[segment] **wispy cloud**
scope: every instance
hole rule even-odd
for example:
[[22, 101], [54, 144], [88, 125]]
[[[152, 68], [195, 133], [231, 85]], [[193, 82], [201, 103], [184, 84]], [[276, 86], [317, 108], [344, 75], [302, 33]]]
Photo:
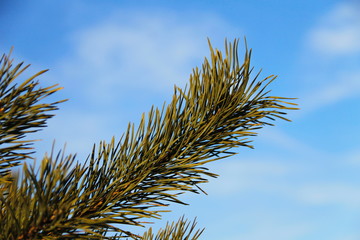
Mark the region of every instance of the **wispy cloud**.
[[360, 4], [354, 1], [347, 1], [335, 5], [332, 10], [320, 17], [306, 35], [304, 54], [303, 56], [305, 60], [301, 65], [300, 74], [304, 76], [303, 92], [299, 95], [299, 105], [301, 109], [295, 115], [303, 115], [311, 113], [320, 108], [331, 105], [352, 97], [360, 96], [360, 72], [359, 68], [360, 60]]
[[301, 186], [296, 192], [296, 198], [301, 201], [308, 204], [317, 205], [335, 205], [339, 206], [359, 209], [360, 197], [360, 188], [356, 185], [352, 185], [348, 183], [333, 182], [329, 182], [319, 183], [313, 183], [306, 185]]
[[300, 114], [306, 114], [322, 107], [330, 105], [351, 97], [359, 96], [360, 92], [360, 71], [356, 72], [346, 72], [341, 74], [337, 73], [334, 79], [329, 79], [329, 81], [323, 83], [321, 87], [309, 91], [302, 96], [299, 101], [299, 105], [301, 108]]
[[201, 63], [203, 56], [208, 54], [206, 38], [210, 37], [216, 42], [221, 35], [221, 41], [229, 34], [237, 34], [230, 26], [220, 18], [211, 14], [199, 14], [196, 19], [183, 19], [181, 15], [164, 11], [155, 11], [156, 14], [132, 10], [131, 12], [120, 11], [116, 14], [105, 19], [98, 24], [79, 31], [72, 35], [71, 40], [74, 50], [74, 54], [65, 58], [61, 63], [64, 74], [68, 76], [86, 78], [88, 87], [85, 94], [98, 95], [101, 88], [104, 93], [100, 97], [106, 101], [115, 97], [122, 92], [127, 93], [129, 87], [160, 92], [172, 90], [173, 84], [185, 85], [193, 67]]
[[285, 150], [292, 152], [293, 154], [298, 153], [302, 153], [306, 152], [306, 153], [314, 155], [318, 155], [321, 154], [319, 151], [313, 148], [305, 143], [286, 133], [278, 128], [267, 128], [263, 130], [259, 136], [261, 139], [266, 141], [271, 145], [275, 145]]
[[[267, 158], [267, 160], [250, 159], [238, 161], [224, 161], [217, 165], [215, 172], [220, 175], [219, 179], [211, 183], [207, 189], [211, 195], [215, 195], [220, 196], [237, 194], [241, 192], [254, 191], [264, 191], [273, 190], [276, 179], [282, 178], [288, 176], [292, 171], [290, 166], [276, 161], [272, 159]], [[269, 181], [270, 178], [274, 181]]]
[[[38, 151], [34, 157], [41, 158], [45, 152], [50, 152], [54, 140], [55, 142], [55, 150], [62, 149], [66, 144], [66, 153], [71, 154], [78, 154], [78, 160], [85, 160], [88, 155], [91, 151], [94, 143], [97, 143], [102, 140], [110, 141], [111, 137], [117, 133], [113, 128], [108, 128], [109, 122], [106, 116], [81, 110], [76, 110], [64, 109], [48, 122], [48, 126], [45, 130], [35, 134], [36, 138], [44, 140], [36, 143], [36, 148]], [[118, 137], [121, 134], [117, 134]]]
[[344, 160], [348, 163], [355, 166], [360, 166], [360, 145], [359, 147], [355, 149], [350, 151], [346, 154], [345, 155], [344, 157], [343, 155]]
[[315, 26], [310, 33], [309, 38], [309, 44], [314, 50], [326, 56], [352, 55], [360, 52], [360, 4], [354, 1], [355, 2], [343, 2], [338, 5], [330, 12], [321, 19], [320, 23]]
[[239, 235], [235, 236], [230, 240], [240, 240], [238, 239], [255, 240], [263, 239], [272, 240], [287, 240], [304, 239], [312, 231], [314, 227], [307, 223], [299, 223], [301, 222], [293, 223], [289, 223], [274, 221], [274, 219], [262, 219], [262, 222], [259, 218], [256, 224], [257, 224], [257, 229], [251, 230], [246, 233]]
[[[298, 204], [305, 206], [334, 206], [346, 209], [352, 209], [360, 211], [359, 205], [360, 201], [360, 189], [356, 184], [358, 180], [354, 179], [353, 183], [338, 178], [331, 175], [317, 178], [311, 177], [304, 179], [303, 178], [313, 171], [321, 171], [320, 169], [316, 170], [318, 165], [295, 161], [289, 161], [289, 159], [282, 159], [278, 155], [276, 160], [272, 157], [267, 155], [263, 157], [264, 161], [260, 156], [252, 159], [224, 161], [216, 165], [216, 172], [220, 175], [219, 179], [213, 181], [205, 189], [211, 195], [222, 196], [237, 196], [251, 193], [262, 194], [276, 194], [279, 199], [286, 199]], [[338, 157], [334, 155], [334, 160]]]
[[[224, 37], [231, 37], [238, 33], [218, 16], [212, 14], [200, 13], [194, 18], [185, 18], [178, 12], [162, 10], [144, 11], [131, 9], [127, 10], [118, 8], [113, 15], [107, 15], [97, 21], [96, 25], [90, 25], [69, 34], [68, 38], [70, 46], [68, 55], [64, 55], [50, 74], [52, 78], [60, 80], [67, 98], [73, 100], [68, 108], [64, 108], [47, 130], [48, 142], [52, 142], [52, 136], [56, 136], [57, 142], [62, 144], [66, 141], [70, 149], [79, 152], [90, 149], [93, 143], [103, 139], [109, 139], [109, 132], [119, 133], [119, 124], [122, 130], [135, 113], [139, 117], [143, 109], [139, 110], [140, 99], [147, 95], [149, 99], [161, 99], [161, 104], [166, 96], [172, 93], [174, 83], [182, 87], [186, 84], [193, 67], [201, 63], [204, 55], [208, 55], [207, 38], [209, 36], [216, 46], [223, 46]], [[67, 124], [66, 129], [60, 129], [52, 126], [60, 126], [71, 119], [71, 123]], [[129, 103], [132, 99], [136, 99], [139, 103], [133, 102]]]

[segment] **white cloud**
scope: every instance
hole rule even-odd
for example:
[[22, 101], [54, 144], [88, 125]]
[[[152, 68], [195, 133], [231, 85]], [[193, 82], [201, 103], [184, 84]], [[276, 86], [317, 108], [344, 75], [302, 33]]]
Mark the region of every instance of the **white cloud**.
[[325, 182], [323, 183], [313, 183], [308, 185], [304, 185], [299, 188], [296, 192], [296, 198], [301, 201], [308, 204], [317, 205], [336, 205], [346, 207], [359, 209], [360, 205], [360, 188], [357, 186], [353, 186], [347, 183], [329, 182]]
[[98, 144], [102, 140], [110, 141], [112, 136], [117, 132], [109, 130], [106, 117], [98, 114], [79, 110], [80, 111], [65, 110], [60, 113], [49, 121], [47, 128], [35, 135], [37, 137], [43, 140], [35, 143], [37, 151], [36, 156], [38, 158], [42, 158], [43, 154], [50, 151], [54, 140], [55, 140], [55, 151], [62, 149], [65, 144], [66, 146], [66, 153], [71, 154], [78, 154], [78, 160], [85, 160], [88, 155], [91, 151], [94, 143]]
[[335, 5], [333, 9], [320, 18], [309, 31], [306, 37], [305, 47], [302, 58], [303, 62], [299, 70], [299, 74], [301, 74], [303, 83], [303, 93], [300, 93], [298, 102], [301, 110], [294, 113], [295, 116], [302, 116], [313, 112], [326, 106], [337, 103], [346, 99], [360, 95], [360, 73], [358, 65], [360, 64], [360, 3], [352, 2], [347, 1]]
[[304, 114], [308, 112], [313, 111], [320, 108], [328, 105], [333, 104], [345, 99], [356, 96], [359, 96], [360, 92], [360, 72], [350, 72], [346, 73], [338, 74], [341, 76], [335, 77], [335, 81], [333, 80], [324, 83], [322, 87], [314, 90], [306, 94], [300, 98], [299, 102], [299, 106], [301, 110], [299, 114]]
[[360, 4], [354, 2], [352, 3], [348, 2], [346, 3], [342, 3], [336, 6], [332, 11], [325, 15], [318, 25], [311, 31], [308, 39], [311, 47], [316, 51], [326, 56], [333, 56], [352, 55], [360, 52]]
[[306, 152], [309, 154], [314, 155], [318, 155], [319, 151], [304, 143], [293, 137], [282, 131], [278, 128], [267, 128], [262, 131], [260, 135], [261, 139], [266, 141], [270, 144], [275, 145], [285, 150], [288, 150], [293, 152], [294, 153], [302, 153]]
[[248, 233], [243, 234], [232, 237], [226, 239], [237, 240], [241, 239], [252, 240], [257, 240], [261, 239], [272, 240], [289, 240], [302, 239], [309, 234], [309, 232], [313, 231], [314, 227], [309, 224], [305, 223], [296, 223], [274, 222], [274, 219], [267, 219], [266, 223], [263, 218], [263, 222], [256, 222], [257, 229], [251, 231], [247, 231]]
[[74, 47], [74, 55], [66, 57], [61, 63], [65, 76], [85, 78], [87, 83], [86, 95], [99, 96], [99, 88], [103, 93], [99, 101], [112, 99], [122, 92], [127, 92], [128, 87], [157, 91], [171, 91], [174, 84], [184, 86], [193, 67], [200, 64], [204, 55], [208, 55], [207, 36], [216, 41], [221, 37], [221, 43], [229, 33], [236, 34], [232, 27], [216, 16], [209, 14], [198, 15], [196, 19], [185, 19], [181, 16], [170, 12], [160, 11], [153, 13], [119, 11], [116, 16], [111, 16], [98, 24], [82, 30], [76, 33], [71, 37]]
[[349, 152], [343, 156], [342, 156], [345, 160], [348, 163], [352, 165], [359, 166], [360, 166], [360, 147], [357, 148]]
[[[194, 18], [185, 18], [178, 13], [162, 11], [145, 12], [130, 10], [115, 10], [116, 14], [104, 18], [98, 21], [96, 25], [91, 25], [70, 34], [68, 38], [70, 45], [70, 54], [63, 57], [50, 73], [54, 79], [60, 79], [66, 96], [71, 99], [71, 109], [62, 109], [60, 115], [56, 116], [57, 126], [66, 124], [66, 129], [49, 128], [47, 142], [52, 142], [53, 135], [62, 144], [67, 141], [69, 150], [83, 151], [88, 152], [94, 142], [104, 139], [110, 139], [109, 132], [118, 132], [119, 125], [123, 128], [132, 116], [134, 111], [139, 118], [143, 109], [139, 110], [139, 105], [144, 103], [140, 100], [147, 94], [153, 96], [172, 94], [174, 83], [184, 87], [195, 64], [201, 64], [204, 55], [208, 55], [207, 37], [211, 38], [215, 46], [222, 47], [225, 36], [231, 38], [236, 32], [225, 22], [217, 16], [210, 14], [199, 14]], [[166, 98], [160, 96], [161, 102]], [[88, 109], [93, 105], [94, 111]], [[116, 124], [114, 119], [119, 119]], [[117, 125], [109, 125], [110, 122]], [[119, 109], [114, 108], [119, 105]]]
[[342, 236], [339, 238], [335, 240], [356, 240], [360, 239], [360, 233], [356, 234], [350, 234], [346, 236]]
[[334, 179], [331, 176], [321, 180], [312, 179], [299, 181], [295, 179], [302, 178], [312, 169], [317, 166], [296, 162], [290, 162], [279, 159], [275, 160], [267, 155], [266, 160], [251, 159], [245, 160], [236, 160], [224, 161], [216, 165], [216, 173], [221, 176], [217, 179], [211, 180], [210, 184], [203, 189], [212, 196], [230, 196], [247, 193], [275, 194], [282, 199], [290, 199], [303, 205], [326, 206], [335, 206], [344, 208], [360, 210], [360, 188], [355, 184]]
[[[275, 161], [267, 158], [267, 160], [263, 161], [254, 159], [246, 160], [238, 160], [224, 161], [217, 165], [215, 172], [221, 176], [216, 181], [215, 179], [207, 186], [205, 191], [208, 191], [212, 195], [222, 196], [227, 195], [233, 195], [245, 191], [253, 190], [258, 191], [271, 191], [277, 188], [273, 185], [277, 183], [276, 179], [284, 177], [291, 173], [291, 168], [287, 165]], [[269, 181], [270, 178], [274, 181]]]

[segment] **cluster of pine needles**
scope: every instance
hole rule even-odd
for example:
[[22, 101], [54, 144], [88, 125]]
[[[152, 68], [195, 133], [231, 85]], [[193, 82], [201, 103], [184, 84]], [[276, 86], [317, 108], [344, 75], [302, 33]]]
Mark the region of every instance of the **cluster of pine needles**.
[[[225, 54], [210, 45], [210, 59], [205, 58], [202, 68], [195, 68], [190, 76], [188, 85], [183, 89], [175, 86], [171, 102], [161, 108], [152, 107], [148, 114], [143, 114], [138, 125], [130, 124], [120, 139], [113, 138], [108, 142], [103, 141], [94, 146], [86, 161], [78, 161], [75, 156], [53, 151], [42, 158], [40, 166], [36, 168], [23, 160], [31, 159], [33, 141], [28, 136], [46, 126], [47, 120], [53, 116], [53, 112], [63, 100], [45, 104], [45, 98], [61, 89], [58, 85], [42, 88], [37, 79], [45, 70], [19, 83], [18, 78], [28, 66], [23, 67], [23, 63], [13, 65], [10, 55], [3, 55], [0, 61], [0, 225], [0, 240], [38, 239], [116, 239], [120, 238], [154, 240], [180, 239], [193, 240], [198, 239], [203, 230], [196, 230], [196, 221], [190, 222], [183, 217], [154, 234], [151, 227], [142, 236], [125, 229], [129, 226], [147, 226], [148, 220], [154, 218], [159, 219], [171, 203], [185, 204], [180, 197], [185, 192], [201, 193], [200, 184], [217, 175], [204, 166], [209, 162], [219, 160], [236, 154], [234, 149], [239, 146], [252, 147], [249, 138], [256, 135], [256, 131], [266, 125], [273, 125], [272, 121], [278, 118], [286, 120], [284, 111], [294, 109], [292, 99], [274, 96], [267, 90], [268, 86], [276, 77], [270, 76], [262, 80], [258, 80], [260, 73], [254, 74], [250, 65], [251, 51], [246, 48], [243, 61], [238, 60], [238, 39], [231, 43], [225, 42]], [[20, 164], [24, 165], [19, 173], [11, 170]]]

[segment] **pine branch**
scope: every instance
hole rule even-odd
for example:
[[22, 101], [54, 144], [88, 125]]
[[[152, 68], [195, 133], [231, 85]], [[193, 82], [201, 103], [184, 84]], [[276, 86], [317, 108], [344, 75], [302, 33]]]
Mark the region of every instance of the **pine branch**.
[[[145, 226], [144, 219], [159, 218], [169, 203], [187, 204], [180, 200], [179, 196], [186, 192], [199, 193], [199, 184], [207, 182], [209, 177], [218, 176], [203, 166], [209, 162], [235, 155], [234, 148], [239, 146], [252, 147], [248, 138], [256, 135], [256, 131], [266, 125], [274, 125], [270, 122], [277, 118], [288, 120], [284, 116], [286, 110], [297, 109], [289, 105], [296, 105], [288, 98], [269, 96], [268, 86], [276, 77], [271, 76], [259, 81], [259, 73], [253, 77], [250, 65], [251, 51], [246, 50], [243, 64], [240, 65], [238, 58], [238, 40], [233, 43], [225, 44], [226, 53], [224, 58], [219, 50], [214, 50], [210, 44], [211, 56], [209, 61], [206, 57], [201, 70], [194, 68], [188, 87], [182, 89], [175, 87], [172, 101], [161, 109], [153, 107], [147, 116], [143, 115], [138, 127], [131, 123], [120, 140], [113, 139], [110, 143], [101, 142], [98, 147], [95, 146], [85, 165], [74, 164], [74, 158], [70, 156], [44, 156], [39, 174], [31, 167], [24, 165], [24, 175], [22, 179], [15, 177], [16, 181], [11, 184], [6, 195], [0, 195], [1, 212], [0, 222], [4, 223], [0, 228], [0, 232], [5, 239], [77, 239], [99, 238], [112, 239], [116, 237], [106, 237], [104, 233], [117, 232], [119, 238], [124, 237], [139, 239], [143, 238], [125, 230], [126, 225]], [[165, 229], [179, 229], [183, 234], [186, 230], [182, 222]], [[168, 234], [160, 231], [160, 240]]]
[[46, 126], [46, 120], [55, 115], [47, 113], [57, 109], [56, 105], [66, 100], [49, 103], [43, 103], [42, 100], [61, 89], [56, 85], [43, 88], [38, 86], [39, 82], [34, 79], [40, 76], [48, 70], [44, 70], [21, 82], [15, 83], [17, 79], [30, 65], [23, 67], [23, 62], [13, 66], [13, 60], [10, 60], [11, 51], [8, 56], [3, 55], [0, 60], [0, 183], [9, 181], [10, 168], [19, 165], [21, 161], [30, 158], [32, 142], [36, 140], [22, 140], [29, 133], [35, 132]]
[[154, 237], [154, 235], [151, 227], [147, 232], [146, 231], [142, 237], [142, 239], [147, 240], [197, 240], [200, 236], [204, 230], [205, 229], [194, 231], [196, 227], [196, 220], [195, 220], [191, 223], [186, 220], [184, 220], [184, 217], [182, 217], [175, 223], [176, 222], [170, 223], [172, 224], [167, 223], [165, 228], [164, 229], [160, 229]]

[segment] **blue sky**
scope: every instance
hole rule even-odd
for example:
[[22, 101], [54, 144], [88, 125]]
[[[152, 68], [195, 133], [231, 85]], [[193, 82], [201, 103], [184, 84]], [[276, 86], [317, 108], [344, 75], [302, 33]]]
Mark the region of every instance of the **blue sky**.
[[[66, 141], [68, 153], [78, 153], [79, 160], [86, 158], [94, 143], [121, 135], [129, 121], [138, 122], [142, 112], [148, 111], [152, 105], [160, 106], [172, 96], [174, 83], [184, 87], [193, 67], [200, 66], [204, 56], [208, 56], [207, 37], [211, 39], [213, 46], [222, 49], [224, 39], [247, 38], [249, 47], [253, 48], [253, 64], [256, 70], [263, 69], [262, 78], [274, 73], [280, 77], [270, 86], [274, 95], [297, 98], [301, 110], [289, 113], [292, 123], [277, 121], [275, 126], [261, 130], [253, 142], [255, 150], [238, 148], [239, 155], [208, 165], [221, 176], [202, 186], [210, 195], [187, 195], [183, 198], [191, 206], [171, 206], [173, 212], [164, 215], [164, 220], [156, 223], [155, 228], [170, 220], [175, 220], [183, 214], [191, 219], [197, 216], [199, 227], [207, 227], [201, 239], [252, 240], [266, 239], [271, 240], [360, 240], [360, 134], [360, 27], [360, 3], [356, 1], [322, 0], [234, 1], [90, 1], [54, 1], [26, 0], [22, 1], [0, 1], [0, 50], [5, 53], [14, 45], [13, 57], [18, 61], [24, 61], [33, 65], [24, 75], [28, 76], [40, 70], [50, 68], [49, 72], [39, 78], [46, 84], [58, 83], [65, 88], [52, 99], [69, 98], [49, 123], [49, 127], [36, 136], [44, 140], [36, 144], [38, 158], [51, 149], [54, 138], [59, 149]], [[240, 56], [244, 49], [241, 45]]]

